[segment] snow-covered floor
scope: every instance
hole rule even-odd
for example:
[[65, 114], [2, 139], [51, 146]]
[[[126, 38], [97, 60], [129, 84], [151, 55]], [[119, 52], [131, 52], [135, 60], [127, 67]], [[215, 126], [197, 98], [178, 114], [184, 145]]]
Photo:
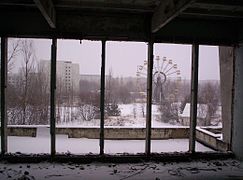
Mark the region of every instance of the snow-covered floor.
[[[56, 147], [57, 152], [60, 153], [85, 154], [91, 153], [95, 154], [99, 154], [99, 139], [88, 139], [68, 138], [64, 135], [62, 136], [57, 136]], [[30, 154], [28, 153], [50, 153], [50, 140], [46, 138], [41, 138], [19, 137], [12, 136], [8, 137], [9, 142], [8, 145], [9, 152], [14, 153], [18, 152]], [[122, 153], [129, 153], [133, 154], [138, 153], [144, 153], [145, 149], [145, 140], [105, 140], [105, 153], [109, 154]], [[184, 152], [188, 151], [188, 139], [171, 139], [169, 140], [152, 140], [151, 147], [153, 152]], [[212, 150], [197, 142], [196, 145], [196, 150], [202, 152], [208, 151], [212, 151]]]
[[[44, 132], [43, 130], [39, 131], [37, 129], [37, 137], [26, 137], [12, 136], [8, 136], [8, 148], [9, 152], [14, 153], [18, 152], [23, 153], [50, 153], [50, 140], [49, 131]], [[56, 151], [59, 153], [85, 154], [91, 153], [95, 154], [99, 154], [99, 139], [74, 138], [70, 138], [66, 135], [56, 135]], [[140, 153], [144, 153], [145, 149], [145, 140], [105, 140], [105, 153], [109, 154], [124, 153], [129, 153], [133, 154]], [[151, 144], [152, 152], [183, 152], [188, 151], [189, 143], [189, 139], [170, 139], [166, 140], [152, 140]], [[212, 151], [212, 150], [197, 142], [196, 145], [196, 150], [201, 152], [208, 151]]]
[[0, 179], [3, 180], [7, 179], [30, 180], [44, 179], [49, 180], [77, 180], [75, 179], [84, 180], [93, 180], [97, 179], [102, 180], [151, 180], [189, 179], [206, 180], [213, 179], [213, 180], [220, 179], [243, 179], [243, 163], [233, 159], [229, 159], [227, 160], [196, 161], [191, 162], [169, 163], [163, 163], [153, 162], [117, 164], [105, 163], [78, 164], [70, 163], [51, 163], [45, 162], [33, 164], [12, 164], [4, 162], [0, 162]]

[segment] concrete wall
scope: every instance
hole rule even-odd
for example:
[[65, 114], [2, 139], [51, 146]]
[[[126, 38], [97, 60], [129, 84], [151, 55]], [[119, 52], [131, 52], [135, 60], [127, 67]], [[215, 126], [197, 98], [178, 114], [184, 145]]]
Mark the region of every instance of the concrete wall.
[[222, 113], [223, 134], [223, 138], [224, 142], [228, 144], [228, 150], [230, 150], [231, 139], [232, 119], [232, 100], [233, 78], [234, 52], [234, 48], [232, 47], [219, 47], [220, 68], [220, 75], [221, 93]]
[[[35, 127], [23, 127], [11, 126], [9, 127], [8, 125], [7, 131], [7, 135], [10, 136], [23, 136], [36, 137], [36, 132], [37, 132]], [[0, 131], [1, 133], [1, 129]]]
[[196, 131], [196, 140], [209, 147], [215, 150], [221, 151], [224, 152], [228, 150], [228, 148], [227, 143], [223, 142], [223, 141], [218, 139], [220, 136], [213, 133], [205, 129], [197, 128]]
[[[116, 128], [108, 127], [110, 128], [105, 128], [105, 139], [145, 139], [146, 129], [144, 128], [124, 128], [114, 127]], [[100, 135], [100, 129], [98, 128], [84, 128], [64, 127], [57, 127], [56, 130], [56, 134], [64, 134], [68, 135], [69, 138], [80, 138], [99, 139]], [[167, 139], [174, 138], [172, 139], [188, 138], [189, 136], [189, 128], [185, 127], [165, 128], [167, 127], [163, 128], [152, 128], [152, 133], [151, 135], [152, 139]], [[8, 127], [8, 135], [11, 136], [27, 136], [36, 137], [37, 131], [37, 127], [29, 126], [31, 127], [20, 127], [14, 126], [12, 127]]]
[[235, 74], [234, 76], [235, 80], [234, 99], [234, 105], [233, 103], [234, 109], [233, 123], [232, 146], [232, 150], [235, 154], [238, 159], [243, 160], [243, 44], [240, 44], [240, 46], [235, 48]]
[[[105, 127], [105, 139], [128, 140], [136, 140], [140, 139], [143, 140], [145, 139], [146, 129], [144, 128], [128, 128], [120, 127], [122, 128], [117, 127], [111, 128], [113, 127]], [[151, 128], [152, 132], [151, 137], [153, 139], [178, 139], [183, 138], [181, 139], [189, 138], [189, 127], [164, 127], [162, 128]], [[100, 133], [100, 129], [96, 127], [92, 128], [92, 127], [88, 128], [82, 127], [84, 128], [66, 127], [56, 127], [56, 134], [66, 134], [70, 138], [80, 138], [99, 139]], [[207, 128], [201, 128], [197, 127], [196, 134], [196, 139], [203, 144], [216, 150], [227, 151], [227, 144], [217, 138], [221, 136], [207, 130]], [[8, 136], [25, 136], [36, 137], [37, 133], [37, 127], [31, 126], [8, 126]], [[49, 133], [49, 127], [44, 127], [48, 129], [44, 133]]]
[[[106, 140], [107, 139], [145, 139], [146, 129], [144, 128], [121, 128], [117, 127], [115, 128], [105, 128], [104, 135]], [[153, 139], [162, 139], [177, 138], [175, 139], [182, 138], [188, 138], [189, 136], [189, 130], [186, 126], [181, 128], [152, 128], [152, 132], [151, 137]], [[57, 134], [67, 134], [69, 138], [86, 138], [95, 139], [99, 138], [100, 129], [98, 128], [57, 128], [56, 131]]]

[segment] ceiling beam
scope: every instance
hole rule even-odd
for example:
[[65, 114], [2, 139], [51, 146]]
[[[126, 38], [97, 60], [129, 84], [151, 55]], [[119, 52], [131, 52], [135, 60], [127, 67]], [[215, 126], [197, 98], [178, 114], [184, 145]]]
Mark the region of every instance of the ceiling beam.
[[206, 17], [221, 18], [231, 18], [242, 19], [243, 17], [243, 11], [238, 12], [230, 11], [220, 10], [214, 9], [210, 10], [212, 9], [206, 10], [208, 9], [193, 8], [189, 8], [187, 9], [180, 14], [184, 15], [193, 16], [193, 17], [198, 16]]
[[191, 4], [191, 3], [196, 0], [161, 0], [160, 4], [156, 10], [155, 11], [152, 17], [152, 22], [151, 29], [152, 33], [154, 33], [158, 31], [164, 26], [177, 16]]
[[136, 12], [140, 12], [142, 13], [147, 12], [151, 13], [154, 11], [154, 7], [144, 5], [126, 4], [118, 3], [117, 1], [107, 2], [92, 2], [94, 1], [88, 2], [90, 1], [80, 3], [78, 0], [77, 2], [71, 1], [59, 0], [55, 5], [56, 9], [60, 8], [65, 9], [77, 10], [81, 10], [85, 9], [90, 10], [94, 9], [96, 10], [100, 10], [119, 11]]
[[194, 3], [189, 7], [194, 8], [198, 8], [212, 10], [216, 9], [219, 10], [238, 11], [243, 11], [243, 1], [232, 1], [226, 0], [228, 1], [218, 0], [217, 1], [211, 0], [197, 0], [196, 3]]
[[[137, 41], [148, 42], [150, 37], [149, 25], [151, 20], [150, 16], [145, 17], [142, 15], [126, 14], [126, 16], [117, 16], [106, 14], [100, 14], [98, 15], [93, 13], [81, 15], [76, 13], [62, 11], [58, 12], [58, 17], [56, 23], [56, 28], [54, 32], [47, 23], [37, 8], [31, 10], [19, 9], [20, 10], [1, 8], [0, 6], [0, 36], [38, 38], [56, 38], [79, 39], [92, 39], [99, 40], [104, 39], [116, 41]], [[181, 44], [186, 43], [188, 44], [195, 43], [211, 45], [236, 45], [240, 39], [243, 43], [243, 23], [240, 21], [232, 21], [231, 19], [216, 21], [213, 19], [187, 18], [177, 17], [158, 32], [154, 34], [155, 43], [177, 43]]]
[[51, 28], [56, 28], [56, 13], [52, 0], [34, 0], [34, 1], [36, 4], [38, 8], [39, 9], [46, 20]]
[[243, 6], [243, 4], [242, 0], [197, 0], [196, 4], [204, 5], [202, 4], [213, 6], [211, 5], [219, 6], [223, 7], [223, 6], [227, 7], [232, 6], [236, 7]]

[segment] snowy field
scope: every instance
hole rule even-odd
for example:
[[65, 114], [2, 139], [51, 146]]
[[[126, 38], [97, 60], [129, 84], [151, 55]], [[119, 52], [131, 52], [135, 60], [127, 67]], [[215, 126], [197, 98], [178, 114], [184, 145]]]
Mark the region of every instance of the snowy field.
[[[135, 103], [133, 104], [120, 104], [118, 105], [121, 112], [120, 116], [112, 116], [106, 117], [105, 122], [105, 126], [115, 126], [136, 127], [145, 127], [146, 125], [146, 104], [144, 103]], [[72, 118], [68, 116], [72, 115], [70, 114], [76, 114], [78, 110], [74, 107], [73, 109], [72, 107], [72, 113], [70, 108], [60, 108], [61, 118], [60, 122], [59, 122], [58, 126], [63, 126], [67, 127], [69, 126], [73, 127], [76, 126], [78, 127], [83, 126], [81, 127], [88, 126], [99, 126], [100, 124], [100, 119], [93, 119], [89, 121], [82, 120], [79, 118], [75, 119], [75, 118], [71, 121], [67, 120]], [[158, 109], [158, 105], [153, 104], [152, 107], [152, 127], [163, 127], [180, 126], [180, 124], [179, 123], [175, 124], [165, 123], [159, 120], [160, 118], [160, 113]]]
[[[146, 104], [144, 103], [135, 103], [131, 104], [119, 104], [118, 106], [121, 112], [120, 116], [113, 116], [105, 117], [105, 126], [115, 126], [136, 127], [145, 127], [146, 125]], [[61, 118], [59, 124], [58, 122], [58, 126], [66, 126], [64, 127], [70, 126], [74, 127], [75, 126], [79, 127], [82, 126], [82, 127], [87, 126], [87, 127], [92, 126], [99, 126], [100, 124], [100, 119], [92, 119], [88, 121], [86, 120], [82, 120], [82, 118], [75, 116], [73, 116], [77, 118], [71, 118], [71, 114], [78, 114], [78, 109], [74, 107], [73, 109], [72, 107], [72, 113], [70, 108], [60, 108]], [[167, 123], [161, 121], [161, 114], [159, 111], [159, 107], [158, 105], [152, 104], [152, 127], [162, 127], [183, 126], [179, 123], [174, 121], [171, 121]], [[190, 112], [187, 112], [187, 113], [189, 117]], [[67, 119], [72, 119], [72, 121], [71, 121]], [[218, 126], [221, 123], [217, 123]], [[222, 127], [222, 125], [218, 127]], [[216, 122], [211, 122], [214, 123]]]
[[72, 163], [51, 163], [45, 162], [33, 164], [12, 164], [4, 162], [0, 162], [0, 179], [3, 180], [7, 179], [30, 180], [79, 180], [154, 180], [169, 180], [173, 179], [194, 180], [220, 180], [243, 179], [243, 163], [233, 159], [226, 160], [197, 161], [187, 162], [171, 162], [167, 163], [163, 162], [159, 163], [158, 162], [130, 163], [117, 164], [105, 163], [78, 164]]
[[[37, 137], [28, 137], [12, 136], [8, 136], [8, 148], [9, 152], [14, 153], [18, 152], [23, 153], [50, 153], [50, 141], [49, 128], [45, 128], [37, 128]], [[86, 154], [90, 153], [97, 154], [99, 153], [99, 139], [74, 138], [68, 138], [68, 135], [56, 135], [56, 149], [58, 153]], [[144, 153], [145, 149], [145, 140], [105, 140], [105, 153], [109, 154], [124, 153], [129, 153], [133, 154], [140, 153]], [[184, 152], [188, 151], [189, 143], [189, 139], [170, 139], [166, 140], [152, 140], [151, 144], [152, 152]], [[212, 150], [197, 142], [196, 145], [196, 150], [202, 152], [208, 151], [212, 151]]]

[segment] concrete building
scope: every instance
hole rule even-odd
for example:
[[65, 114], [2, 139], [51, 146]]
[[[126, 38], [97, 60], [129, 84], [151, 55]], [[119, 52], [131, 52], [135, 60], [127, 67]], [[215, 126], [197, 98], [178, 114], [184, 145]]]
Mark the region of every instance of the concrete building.
[[[1, 158], [8, 158], [16, 163], [19, 156], [8, 154], [7, 127], [7, 107], [6, 103], [7, 85], [8, 37], [46, 38], [52, 39], [51, 56], [53, 61], [56, 61], [57, 38], [70, 39], [80, 39], [98, 40], [102, 42], [101, 59], [101, 73], [101, 119], [99, 135], [100, 155], [95, 158], [104, 162], [113, 161], [115, 157], [104, 156], [104, 121], [105, 75], [106, 41], [124, 41], [143, 42], [148, 44], [147, 52], [148, 56], [147, 90], [146, 133], [144, 154], [133, 157], [117, 157], [122, 161], [145, 157], [145, 160], [156, 159], [157, 155], [152, 156], [151, 148], [152, 74], [154, 47], [154, 43], [164, 43], [187, 44], [192, 45], [192, 58], [190, 63], [192, 71], [191, 78], [191, 111], [189, 143], [189, 154], [176, 154], [172, 159], [177, 160], [180, 155], [184, 161], [203, 156], [195, 151], [196, 133], [198, 81], [199, 45], [212, 45], [221, 46], [219, 51], [222, 107], [223, 142], [228, 147], [224, 154], [204, 154], [207, 159], [220, 157], [229, 157], [233, 154], [238, 160], [243, 160], [243, 84], [243, 0], [228, 1], [224, 0], [166, 0], [114, 1], [60, 0], [56, 1], [52, 0], [1, 0], [0, 5], [1, 66]], [[50, 133], [51, 148], [50, 152], [51, 156], [42, 156], [42, 160], [62, 158], [56, 155], [55, 132], [55, 90], [56, 80], [53, 75], [52, 79], [50, 115], [51, 122]], [[77, 81], [73, 77], [71, 71], [71, 63], [64, 62], [63, 68], [57, 65], [57, 70], [61, 68], [64, 85], [68, 89]], [[218, 179], [239, 178], [233, 174]], [[87, 161], [92, 155], [82, 157], [81, 162]], [[63, 158], [70, 162], [72, 156], [68, 155]], [[168, 160], [166, 155], [157, 158]], [[210, 174], [211, 179], [215, 179], [214, 174]], [[33, 156], [34, 161], [39, 156]], [[180, 167], [174, 174], [178, 174]], [[205, 176], [201, 179], [210, 179]], [[222, 163], [220, 169], [224, 168]], [[119, 170], [115, 170], [118, 175]], [[166, 172], [170, 172], [167, 168]]]
[[[73, 63], [70, 61], [61, 61], [57, 60], [57, 84], [60, 84], [60, 87], [63, 87], [64, 91], [65, 92], [69, 93], [72, 89], [75, 92], [79, 92], [79, 83], [80, 79], [79, 68], [79, 64], [75, 63]], [[43, 68], [43, 70], [50, 78], [50, 60], [41, 60], [40, 63], [41, 68]]]
[[80, 77], [80, 81], [84, 81], [93, 82], [99, 84], [100, 84], [100, 79], [101, 79], [100, 75], [88, 74], [81, 74]]

